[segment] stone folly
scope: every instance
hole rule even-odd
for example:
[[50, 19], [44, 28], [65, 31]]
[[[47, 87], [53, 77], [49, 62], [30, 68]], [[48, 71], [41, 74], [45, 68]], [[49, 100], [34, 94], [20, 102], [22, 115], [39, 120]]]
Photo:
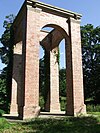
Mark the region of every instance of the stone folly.
[[[82, 114], [86, 113], [86, 108], [84, 104], [83, 83], [82, 63], [81, 46], [80, 27], [80, 23], [81, 15], [73, 12], [56, 7], [33, 0], [26, 0], [23, 5], [16, 18], [12, 26], [11, 32], [13, 33], [12, 35], [14, 48], [13, 59], [12, 85], [11, 103], [10, 114], [18, 114], [20, 119], [24, 119], [33, 118], [38, 116], [40, 111], [39, 102], [39, 49], [40, 45], [45, 49], [45, 53], [47, 58], [47, 63], [50, 63], [49, 69], [47, 72], [47, 78], [49, 79], [49, 83], [47, 87], [48, 91], [47, 97], [47, 101], [45, 106], [45, 110], [55, 113], [60, 111], [59, 94], [59, 70], [57, 58], [59, 42], [63, 39], [65, 39], [66, 67], [66, 73], [67, 91], [66, 95], [67, 101], [66, 114], [76, 116], [74, 115]], [[52, 27], [53, 29], [52, 31], [48, 32], [41, 30], [45, 27]]]

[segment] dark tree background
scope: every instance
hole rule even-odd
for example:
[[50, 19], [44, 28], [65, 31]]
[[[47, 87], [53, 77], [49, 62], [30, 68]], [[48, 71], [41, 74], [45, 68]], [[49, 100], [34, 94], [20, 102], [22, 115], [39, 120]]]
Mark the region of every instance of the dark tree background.
[[82, 50], [83, 64], [84, 80], [84, 85], [85, 91], [84, 89], [85, 95], [85, 99], [90, 98], [91, 98], [97, 102], [95, 103], [100, 103], [100, 26], [99, 26], [95, 28], [94, 27], [92, 24], [88, 24], [86, 25], [81, 27], [82, 46]]
[[10, 35], [11, 33], [10, 34], [10, 29], [15, 17], [14, 16], [13, 14], [12, 14], [8, 16], [7, 15], [3, 24], [3, 26], [5, 29], [5, 30], [0, 39], [0, 41], [2, 44], [2, 46], [0, 48], [0, 58], [3, 64], [4, 63], [6, 66], [2, 71], [0, 75], [0, 108], [6, 111], [10, 110], [9, 109], [10, 98], [11, 96], [10, 97], [11, 93], [11, 81], [12, 75], [11, 77], [12, 73], [12, 61], [13, 47], [11, 43]]

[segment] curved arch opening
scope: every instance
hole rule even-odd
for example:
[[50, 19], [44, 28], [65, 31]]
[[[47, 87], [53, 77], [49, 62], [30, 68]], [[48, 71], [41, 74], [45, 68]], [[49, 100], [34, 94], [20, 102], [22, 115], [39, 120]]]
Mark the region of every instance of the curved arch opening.
[[66, 87], [67, 89], [66, 84], [66, 56], [65, 58], [66, 54], [65, 51], [66, 53], [65, 48], [65, 39], [64, 39], [60, 41], [62, 42], [59, 43], [59, 55], [60, 53], [59, 62], [60, 62], [59, 65], [59, 93], [60, 103], [61, 111], [66, 111], [66, 103], [67, 105], [66, 98]]
[[[42, 59], [40, 59], [40, 64], [42, 63], [42, 69], [41, 66], [40, 67], [40, 71], [39, 69], [40, 75], [40, 96], [40, 102], [41, 110], [53, 112], [58, 111], [58, 112], [62, 110], [64, 111], [66, 107], [66, 98], [63, 96], [66, 96], [66, 91], [65, 93], [66, 85], [66, 71], [65, 67], [66, 62], [65, 55], [65, 43], [67, 39], [69, 39], [68, 35], [67, 34], [62, 27], [61, 27], [57, 25], [49, 24], [45, 26], [41, 29], [42, 35], [42, 39], [40, 40], [40, 44], [43, 49], [42, 48], [42, 52], [40, 49], [40, 55], [44, 50], [44, 54]], [[61, 76], [63, 72], [64, 78], [64, 86], [62, 85], [63, 83]], [[41, 71], [42, 70], [42, 73]], [[63, 93], [65, 94], [62, 94]]]
[[51, 31], [49, 29], [57, 29], [63, 36], [65, 38], [68, 40], [69, 40], [69, 37], [65, 30], [60, 26], [59, 26], [55, 24], [48, 24], [44, 26], [43, 25], [42, 29], [48, 29], [47, 31]]

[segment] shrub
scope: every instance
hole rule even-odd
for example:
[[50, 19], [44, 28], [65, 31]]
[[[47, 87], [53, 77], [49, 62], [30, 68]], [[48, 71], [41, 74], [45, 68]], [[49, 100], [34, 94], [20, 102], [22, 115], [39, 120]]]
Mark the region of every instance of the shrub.
[[39, 100], [39, 104], [41, 108], [41, 112], [42, 111], [44, 110], [44, 106], [45, 102], [43, 96], [40, 96]]
[[93, 105], [87, 105], [87, 112], [100, 112], [100, 105], [95, 105], [91, 104]]
[[4, 111], [0, 109], [0, 116], [2, 116], [5, 112]]
[[60, 97], [60, 101], [61, 111], [65, 111], [66, 109], [66, 97]]

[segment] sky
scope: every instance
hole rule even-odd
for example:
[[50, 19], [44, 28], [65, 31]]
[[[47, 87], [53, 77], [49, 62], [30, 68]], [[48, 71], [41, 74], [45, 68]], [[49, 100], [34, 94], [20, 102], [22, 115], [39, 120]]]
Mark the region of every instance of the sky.
[[[38, 0], [40, 1], [55, 6], [66, 9], [66, 10], [70, 10], [74, 12], [76, 12], [80, 14], [82, 14], [81, 25], [92, 24], [95, 26], [95, 27], [100, 25], [100, 0]], [[18, 12], [21, 7], [23, 2], [25, 1], [23, 0], [0, 0], [0, 38], [4, 31], [3, 24], [3, 23], [5, 19], [5, 16], [12, 14], [17, 15]], [[0, 60], [0, 71], [4, 66], [1, 62]], [[61, 51], [61, 56], [64, 56], [63, 51]], [[64, 65], [64, 63], [62, 63], [62, 68]], [[63, 47], [62, 49], [64, 49]]]

